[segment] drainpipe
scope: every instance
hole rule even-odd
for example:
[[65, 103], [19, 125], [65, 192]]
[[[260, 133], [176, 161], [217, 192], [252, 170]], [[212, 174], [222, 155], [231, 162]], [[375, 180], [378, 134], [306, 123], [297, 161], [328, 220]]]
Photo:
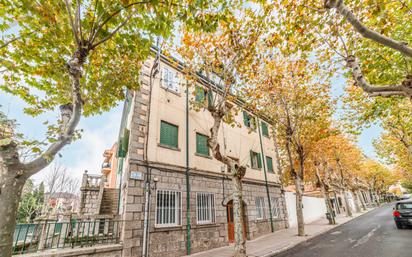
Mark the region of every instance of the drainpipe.
[[265, 157], [263, 149], [262, 139], [260, 127], [260, 122], [258, 118], [257, 121], [258, 132], [259, 136], [260, 144], [262, 159], [262, 163], [264, 172], [265, 180], [265, 184], [268, 202], [269, 204], [269, 211], [271, 228], [271, 232], [274, 232], [273, 218], [272, 215], [272, 208], [270, 199], [269, 186], [268, 188], [267, 174], [265, 161]]
[[189, 95], [188, 84], [186, 81], [186, 212], [187, 234], [187, 246], [186, 244], [187, 255], [191, 255], [191, 234], [190, 213], [190, 193], [189, 172]]
[[144, 158], [146, 169], [145, 194], [144, 224], [143, 233], [143, 243], [142, 256], [147, 257], [148, 255], [150, 230], [149, 224], [150, 214], [151, 187], [151, 168], [149, 168], [148, 157], [148, 142], [150, 121], [152, 94], [153, 80], [160, 69], [161, 48], [160, 47], [160, 39], [158, 36], [157, 41], [157, 51], [153, 65], [152, 65], [149, 77], [149, 97], [148, 104], [146, 130], [145, 137]]

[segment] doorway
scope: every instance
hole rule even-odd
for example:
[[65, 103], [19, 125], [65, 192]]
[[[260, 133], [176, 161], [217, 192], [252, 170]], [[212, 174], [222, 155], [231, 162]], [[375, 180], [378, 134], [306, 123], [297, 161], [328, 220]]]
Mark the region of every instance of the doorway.
[[[233, 204], [233, 200], [230, 200], [227, 204], [227, 213], [228, 233], [228, 239], [229, 243], [233, 243], [234, 241], [234, 223]], [[247, 239], [246, 234], [247, 236], [247, 227], [246, 225], [247, 221], [246, 211], [246, 206], [244, 202], [243, 203], [243, 214], [243, 237], [245, 241]]]

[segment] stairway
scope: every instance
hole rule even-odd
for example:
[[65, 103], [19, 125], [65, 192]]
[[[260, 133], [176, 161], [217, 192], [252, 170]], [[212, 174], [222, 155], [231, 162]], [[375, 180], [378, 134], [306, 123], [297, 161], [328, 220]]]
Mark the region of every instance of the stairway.
[[117, 214], [119, 193], [118, 189], [114, 188], [104, 188], [102, 199], [100, 207], [100, 213], [98, 214]]

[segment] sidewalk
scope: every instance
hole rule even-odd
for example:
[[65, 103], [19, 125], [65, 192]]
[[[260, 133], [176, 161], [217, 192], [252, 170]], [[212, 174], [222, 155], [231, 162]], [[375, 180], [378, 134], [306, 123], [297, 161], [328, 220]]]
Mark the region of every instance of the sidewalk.
[[[295, 227], [282, 230], [257, 238], [246, 243], [247, 253], [249, 257], [269, 257], [289, 249], [300, 243], [327, 232], [328, 231], [366, 213], [373, 209], [369, 209], [360, 213], [354, 213], [352, 218], [345, 217], [344, 215], [338, 215], [336, 218], [337, 225], [328, 225], [328, 221], [325, 219], [321, 219], [305, 225], [305, 231], [308, 236], [300, 237], [297, 236], [297, 228]], [[190, 257], [233, 257], [233, 245], [224, 247], [218, 248], [190, 255]]]

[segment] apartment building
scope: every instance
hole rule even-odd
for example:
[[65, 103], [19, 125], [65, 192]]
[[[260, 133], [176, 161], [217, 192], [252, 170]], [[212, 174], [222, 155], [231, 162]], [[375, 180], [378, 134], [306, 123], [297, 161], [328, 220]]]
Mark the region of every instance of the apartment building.
[[[212, 118], [207, 110], [193, 110], [193, 101], [206, 103], [220, 89], [214, 85], [214, 94], [207, 93], [207, 83], [214, 83], [199, 75], [197, 85], [189, 85], [182, 73], [182, 64], [162, 56], [158, 72], [151, 81], [150, 77], [154, 58], [147, 60], [142, 67], [139, 92], [129, 92], [124, 108], [118, 148], [118, 174], [123, 174], [117, 180], [121, 190], [120, 213], [126, 222], [123, 233], [123, 256], [181, 256], [231, 244], [234, 239], [232, 192], [232, 181], [226, 167], [220, 162], [214, 159], [207, 144]], [[275, 146], [269, 122], [256, 116], [247, 110], [241, 110], [234, 116], [240, 127], [223, 124], [219, 132], [219, 140], [223, 152], [248, 167], [243, 181], [244, 237], [248, 240], [286, 227], [288, 223], [285, 202], [278, 173]], [[241, 102], [234, 103], [241, 107]]]

